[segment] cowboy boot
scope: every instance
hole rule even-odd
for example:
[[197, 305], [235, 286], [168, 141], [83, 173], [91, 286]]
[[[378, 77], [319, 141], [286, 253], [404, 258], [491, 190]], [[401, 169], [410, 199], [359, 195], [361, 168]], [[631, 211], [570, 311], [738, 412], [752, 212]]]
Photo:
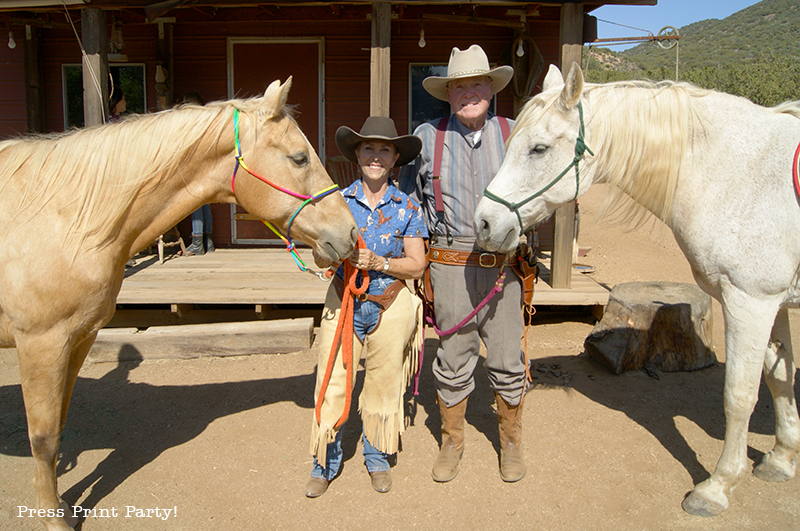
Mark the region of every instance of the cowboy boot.
[[186, 248], [186, 256], [199, 255], [204, 255], [205, 253], [203, 246], [203, 234], [197, 235], [192, 234], [192, 242], [190, 246]]
[[523, 478], [526, 472], [521, 444], [523, 400], [516, 406], [509, 405], [496, 391], [495, 393], [499, 426], [500, 450], [500, 475], [505, 482], [516, 482]]
[[438, 400], [441, 417], [442, 445], [433, 466], [432, 475], [435, 482], [449, 482], [457, 475], [459, 463], [463, 453], [465, 414], [467, 403], [466, 398], [456, 405], [448, 408], [440, 397]]
[[203, 239], [205, 247], [205, 252], [209, 253], [215, 251], [215, 247], [213, 242], [211, 233], [204, 233], [203, 235]]

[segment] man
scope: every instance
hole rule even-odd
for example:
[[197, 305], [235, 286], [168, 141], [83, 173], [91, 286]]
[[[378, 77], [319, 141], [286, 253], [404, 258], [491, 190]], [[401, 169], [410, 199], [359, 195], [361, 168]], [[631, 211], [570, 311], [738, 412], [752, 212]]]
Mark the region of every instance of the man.
[[[420, 125], [413, 134], [422, 138], [423, 148], [414, 165], [404, 169], [399, 178], [400, 188], [419, 202], [425, 211], [431, 240], [429, 257], [434, 309], [438, 326], [442, 331], [452, 328], [470, 314], [495, 286], [505, 255], [484, 252], [477, 247], [472, 217], [484, 190], [499, 169], [504, 156], [504, 138], [513, 122], [489, 112], [491, 97], [506, 86], [513, 76], [513, 69], [507, 65], [491, 69], [486, 54], [480, 46], [473, 45], [465, 51], [453, 48], [445, 77], [432, 76], [423, 80], [424, 89], [438, 99], [449, 102], [453, 115]], [[432, 470], [433, 480], [446, 483], [456, 476], [463, 451], [465, 414], [468, 396], [474, 388], [473, 372], [478, 362], [481, 339], [487, 347], [485, 367], [497, 401], [500, 439], [500, 475], [507, 483], [521, 480], [526, 470], [521, 449], [522, 407], [526, 381], [525, 357], [520, 348], [523, 326], [521, 307], [522, 286], [517, 276], [509, 271], [505, 278], [504, 288], [458, 331], [441, 338], [433, 368], [441, 417], [442, 444]], [[443, 141], [437, 150], [437, 134]]]

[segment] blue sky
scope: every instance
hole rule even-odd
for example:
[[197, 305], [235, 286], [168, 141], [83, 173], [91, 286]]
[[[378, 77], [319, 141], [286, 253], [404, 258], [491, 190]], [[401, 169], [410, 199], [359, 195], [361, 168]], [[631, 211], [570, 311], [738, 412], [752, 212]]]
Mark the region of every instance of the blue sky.
[[[681, 27], [704, 19], [723, 19], [732, 14], [757, 3], [761, 0], [658, 0], [657, 6], [629, 6], [607, 5], [590, 12], [598, 19], [598, 39], [638, 36], [647, 36], [646, 32], [607, 23], [602, 20], [646, 30], [656, 35], [663, 26]], [[637, 44], [621, 45], [601, 44], [615, 51], [621, 51]]]

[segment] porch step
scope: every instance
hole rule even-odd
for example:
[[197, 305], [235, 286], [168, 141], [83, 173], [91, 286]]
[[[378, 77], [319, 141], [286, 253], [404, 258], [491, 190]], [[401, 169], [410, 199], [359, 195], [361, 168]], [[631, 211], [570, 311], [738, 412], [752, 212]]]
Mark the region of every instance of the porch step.
[[100, 331], [87, 359], [91, 362], [110, 362], [152, 359], [187, 359], [214, 356], [218, 357], [297, 352], [311, 347], [314, 324], [312, 318], [197, 324], [150, 327], [144, 330], [133, 328], [106, 328]]

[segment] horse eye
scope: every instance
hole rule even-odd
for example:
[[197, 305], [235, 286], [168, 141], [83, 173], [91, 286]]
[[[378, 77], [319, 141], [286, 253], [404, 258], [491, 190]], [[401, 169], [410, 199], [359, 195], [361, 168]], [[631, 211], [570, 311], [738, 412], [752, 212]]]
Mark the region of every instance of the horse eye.
[[299, 153], [289, 157], [293, 162], [295, 164], [298, 166], [303, 166], [307, 164], [308, 162], [308, 157], [306, 153]]
[[548, 149], [548, 147], [542, 144], [538, 144], [531, 148], [531, 149], [529, 153], [531, 156], [536, 155], [541, 155], [545, 153]]

